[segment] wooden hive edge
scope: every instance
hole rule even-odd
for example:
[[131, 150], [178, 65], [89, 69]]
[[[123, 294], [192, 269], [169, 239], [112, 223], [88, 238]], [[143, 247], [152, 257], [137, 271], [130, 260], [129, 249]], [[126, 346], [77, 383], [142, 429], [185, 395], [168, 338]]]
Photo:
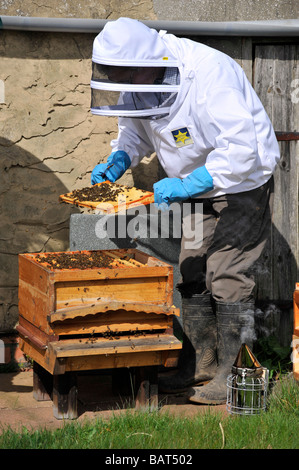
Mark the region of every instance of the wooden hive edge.
[[124, 354], [151, 351], [174, 350], [179, 350], [183, 347], [181, 343], [175, 336], [166, 334], [160, 335], [151, 335], [143, 336], [140, 338], [126, 338], [115, 340], [104, 339], [64, 340], [62, 341], [49, 343], [49, 354], [53, 353], [57, 358], [95, 355]]
[[124, 302], [112, 301], [109, 299], [101, 304], [93, 304], [82, 307], [80, 306], [58, 310], [49, 314], [47, 318], [50, 324], [57, 321], [61, 321], [74, 318], [79, 317], [112, 311], [122, 310], [150, 313], [180, 316], [180, 310], [174, 306], [158, 305], [157, 304]]
[[299, 334], [298, 336], [294, 334], [292, 338], [292, 351], [293, 371], [293, 375], [296, 380], [299, 381]]
[[293, 295], [293, 303], [294, 321], [294, 335], [295, 335], [299, 336], [299, 283], [296, 283], [295, 288]]

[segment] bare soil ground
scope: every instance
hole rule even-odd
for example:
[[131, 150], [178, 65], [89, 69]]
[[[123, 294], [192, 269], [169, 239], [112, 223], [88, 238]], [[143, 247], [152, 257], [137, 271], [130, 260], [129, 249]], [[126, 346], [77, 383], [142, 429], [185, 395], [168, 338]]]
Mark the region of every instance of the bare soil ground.
[[[8, 427], [17, 431], [25, 427], [29, 429], [56, 429], [65, 425], [65, 420], [58, 420], [53, 415], [52, 401], [36, 401], [33, 396], [33, 371], [30, 369], [25, 371], [6, 373], [0, 373], [0, 433], [3, 428]], [[112, 390], [109, 376], [87, 374], [78, 377], [78, 416], [77, 421], [82, 422], [95, 419], [108, 419], [114, 415], [124, 413], [129, 409], [134, 410], [131, 396], [120, 396]], [[192, 404], [188, 401], [187, 395], [182, 393], [174, 395], [159, 395], [160, 413], [169, 412], [181, 416], [193, 416], [197, 413], [201, 413], [207, 410], [208, 406]], [[227, 413], [225, 405], [209, 407], [214, 412]]]

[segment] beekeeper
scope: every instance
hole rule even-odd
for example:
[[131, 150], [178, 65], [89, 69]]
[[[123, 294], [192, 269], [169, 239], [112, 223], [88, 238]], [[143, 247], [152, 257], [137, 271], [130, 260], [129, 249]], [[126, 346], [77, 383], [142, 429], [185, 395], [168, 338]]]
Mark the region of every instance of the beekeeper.
[[143, 157], [155, 152], [167, 176], [154, 184], [155, 204], [163, 206], [179, 201], [188, 201], [192, 207], [191, 219], [196, 223], [196, 212], [200, 203], [203, 210], [203, 238], [185, 246], [190, 234], [183, 230], [180, 258], [181, 281], [178, 286], [182, 296], [183, 346], [177, 372], [171, 377], [160, 378], [160, 390], [174, 392], [189, 388], [189, 400], [198, 403], [218, 404], [226, 402], [226, 379], [242, 342], [251, 347], [254, 337], [254, 268], [268, 237], [271, 220], [271, 205], [273, 190], [273, 173], [279, 158], [279, 149], [271, 123], [260, 101], [240, 66], [228, 56], [208, 46], [149, 28], [137, 20], [126, 18], [108, 22], [94, 41], [92, 57], [92, 113], [101, 116], [118, 116], [119, 130], [117, 139], [111, 141], [112, 151], [106, 163], [97, 165], [92, 172], [92, 184], [106, 180], [113, 182], [120, 178], [128, 168], [135, 167]]

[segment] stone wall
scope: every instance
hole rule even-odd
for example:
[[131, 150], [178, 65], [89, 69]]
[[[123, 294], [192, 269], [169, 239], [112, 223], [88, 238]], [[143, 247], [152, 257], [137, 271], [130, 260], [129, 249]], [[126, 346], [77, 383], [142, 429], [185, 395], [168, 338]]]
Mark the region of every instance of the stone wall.
[[[90, 114], [90, 87], [92, 43], [95, 35], [87, 34], [69, 34], [10, 31], [3, 30], [0, 34], [0, 79], [3, 86], [0, 107], [0, 212], [1, 216], [0, 237], [0, 332], [13, 330], [18, 318], [18, 253], [67, 250], [69, 246], [69, 220], [72, 213], [78, 212], [78, 208], [58, 202], [59, 196], [72, 189], [90, 185], [90, 173], [97, 163], [105, 160], [110, 153], [110, 140], [116, 136], [117, 124], [115, 118], [99, 118]], [[0, 15], [94, 18], [115, 18], [122, 16], [149, 19], [155, 19], [151, 2], [115, 1], [90, 1], [86, 2], [53, 0], [50, 6], [38, 6], [37, 2], [4, 0], [0, 2]], [[154, 174], [153, 167], [157, 164], [146, 158], [145, 175]], [[124, 183], [131, 184], [133, 180], [130, 170], [123, 179]], [[139, 184], [151, 183], [143, 176]]]
[[153, 0], [153, 4], [155, 13], [160, 20], [179, 21], [205, 21], [209, 22], [222, 21], [243, 21], [264, 20], [295, 19], [299, 17], [299, 3], [295, 0], [207, 0]]
[[[58, 203], [59, 195], [73, 189], [89, 185], [91, 171], [98, 162], [105, 161], [110, 152], [110, 140], [116, 136], [117, 124], [115, 119], [92, 116], [90, 112], [90, 86], [92, 41], [96, 35], [84, 34], [28, 32], [1, 30], [0, 36], [0, 209], [1, 213], [0, 242], [0, 332], [12, 331], [18, 319], [18, 254], [24, 252], [54, 251], [67, 250], [69, 246], [69, 220], [72, 213], [80, 212], [77, 208]], [[0, 15], [44, 17], [87, 18], [115, 19], [123, 15], [144, 20], [183, 20], [222, 21], [288, 18], [298, 18], [298, 1], [233, 0], [220, 2], [203, 0], [145, 0], [141, 2], [130, 0], [123, 2], [116, 0], [91, 0], [83, 2], [78, 0], [51, 0], [50, 5], [24, 0], [0, 0]], [[128, 171], [121, 181], [126, 184], [135, 184], [146, 189], [151, 189], [159, 171], [156, 159], [152, 157], [144, 159], [140, 166], [134, 172]], [[236, 59], [246, 66], [244, 42], [226, 41], [211, 38], [210, 44], [228, 51]]]

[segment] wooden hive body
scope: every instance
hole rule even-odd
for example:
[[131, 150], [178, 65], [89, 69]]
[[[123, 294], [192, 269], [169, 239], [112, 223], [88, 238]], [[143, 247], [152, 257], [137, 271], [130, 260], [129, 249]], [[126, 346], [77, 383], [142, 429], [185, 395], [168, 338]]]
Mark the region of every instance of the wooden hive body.
[[293, 343], [293, 373], [296, 380], [299, 381], [299, 283], [296, 283], [296, 287], [293, 295], [294, 317], [294, 322]]
[[[63, 373], [68, 370], [77, 370], [97, 368], [126, 367], [134, 363], [146, 365], [164, 363], [169, 355], [161, 355], [161, 351], [178, 350], [181, 346], [172, 333], [173, 316], [180, 313], [172, 304], [173, 280], [173, 267], [138, 250], [131, 249], [123, 250], [101, 250], [101, 253], [113, 258], [113, 264], [109, 267], [94, 267], [83, 269], [50, 268], [47, 264], [36, 261], [40, 254], [19, 254], [19, 321], [18, 330], [22, 340], [23, 350], [47, 370], [52, 373]], [[106, 359], [99, 362], [98, 356]], [[132, 351], [136, 357], [132, 362]], [[71, 255], [79, 252], [65, 252]], [[93, 253], [87, 251], [79, 253]]]

